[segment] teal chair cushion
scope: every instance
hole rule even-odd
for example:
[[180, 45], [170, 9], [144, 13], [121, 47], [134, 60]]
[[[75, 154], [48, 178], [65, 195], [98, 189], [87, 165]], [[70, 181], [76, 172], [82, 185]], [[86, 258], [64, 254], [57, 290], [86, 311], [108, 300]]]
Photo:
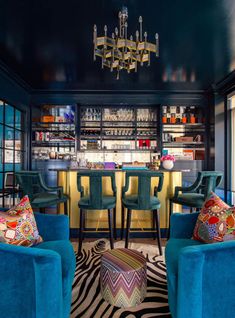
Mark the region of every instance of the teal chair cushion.
[[[127, 208], [133, 210], [139, 210], [140, 208], [139, 209], [138, 199], [138, 195], [126, 195], [122, 200], [123, 205]], [[160, 205], [160, 200], [156, 197], [155, 196], [151, 196], [150, 199], [150, 204], [149, 209], [152, 210], [159, 209], [161, 204]]]
[[57, 203], [65, 202], [69, 199], [68, 198], [65, 194], [61, 197], [60, 197], [56, 194], [45, 192], [42, 193], [39, 193], [33, 196], [33, 197], [31, 200], [32, 207], [47, 207], [50, 205], [59, 204]]
[[78, 203], [79, 207], [82, 209], [90, 209], [94, 210], [96, 209], [100, 210], [105, 209], [112, 209], [115, 207], [116, 203], [116, 197], [112, 196], [102, 196], [102, 206], [95, 208], [95, 207], [91, 205], [90, 197], [88, 196], [84, 196], [83, 198], [82, 196]]
[[70, 310], [71, 296], [71, 287], [73, 282], [74, 276], [75, 261], [74, 252], [73, 248], [71, 244], [68, 240], [62, 240], [58, 241], [51, 241], [43, 242], [35, 246], [34, 248], [37, 248], [46, 250], [50, 250], [54, 251], [59, 254], [61, 258], [62, 276], [62, 282], [63, 302], [63, 306], [65, 314], [65, 317], [69, 317]]
[[195, 193], [182, 193], [184, 194], [179, 194], [177, 198], [172, 198], [172, 200], [173, 202], [188, 206], [201, 208], [205, 200], [203, 194]]

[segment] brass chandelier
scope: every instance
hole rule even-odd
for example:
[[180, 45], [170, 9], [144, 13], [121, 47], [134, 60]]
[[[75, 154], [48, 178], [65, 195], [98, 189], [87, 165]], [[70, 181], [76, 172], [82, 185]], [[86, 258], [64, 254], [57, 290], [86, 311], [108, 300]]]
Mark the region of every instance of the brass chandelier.
[[94, 61], [96, 60], [96, 56], [101, 57], [102, 63], [102, 68], [107, 67], [109, 68], [111, 72], [115, 69], [117, 72], [117, 79], [119, 79], [119, 74], [120, 70], [126, 70], [129, 74], [131, 70], [135, 70], [136, 73], [138, 68], [138, 62], [142, 67], [144, 63], [148, 63], [148, 67], [150, 64], [150, 54], [151, 52], [155, 53], [157, 58], [159, 55], [159, 37], [157, 32], [155, 35], [155, 44], [147, 42], [147, 32], [142, 32], [143, 26], [143, 20], [140, 15], [139, 20], [140, 28], [136, 32], [134, 41], [132, 34], [128, 40], [127, 33], [127, 29], [128, 25], [127, 21], [128, 17], [128, 10], [124, 6], [118, 15], [119, 21], [119, 28], [115, 27], [115, 32], [113, 33], [111, 38], [107, 36], [107, 25], [104, 26], [104, 36], [98, 37], [97, 34], [97, 27], [95, 24], [94, 27], [93, 41], [94, 45]]

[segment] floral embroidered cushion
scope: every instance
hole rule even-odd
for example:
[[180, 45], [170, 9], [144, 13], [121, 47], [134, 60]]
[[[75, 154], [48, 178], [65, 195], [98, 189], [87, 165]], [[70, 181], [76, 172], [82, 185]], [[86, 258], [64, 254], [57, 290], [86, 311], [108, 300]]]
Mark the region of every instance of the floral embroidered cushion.
[[195, 226], [193, 235], [193, 239], [201, 241], [206, 243], [223, 242], [221, 241], [231, 240], [235, 239], [235, 208], [232, 208], [229, 206], [214, 193], [212, 193], [210, 197], [206, 200], [201, 210], [197, 221]]
[[28, 196], [24, 196], [21, 200], [17, 205], [6, 212], [0, 212], [0, 242], [6, 243], [14, 245], [30, 246], [35, 245], [43, 241], [39, 234], [36, 223], [32, 208], [30, 204]]

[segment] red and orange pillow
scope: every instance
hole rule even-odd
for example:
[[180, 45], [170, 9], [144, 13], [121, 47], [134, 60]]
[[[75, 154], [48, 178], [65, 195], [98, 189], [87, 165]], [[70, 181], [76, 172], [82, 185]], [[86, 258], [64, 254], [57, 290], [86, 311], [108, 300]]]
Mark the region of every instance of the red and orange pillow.
[[221, 241], [234, 240], [235, 238], [235, 207], [231, 207], [228, 205], [213, 192], [210, 197], [206, 200], [199, 214], [198, 219], [195, 226], [193, 235], [193, 239], [208, 243], [223, 242]]
[[32, 208], [30, 204], [28, 196], [24, 196], [21, 200], [17, 205], [6, 212], [0, 212], [0, 242], [15, 245], [30, 246], [35, 245], [43, 241], [39, 234], [36, 223]]

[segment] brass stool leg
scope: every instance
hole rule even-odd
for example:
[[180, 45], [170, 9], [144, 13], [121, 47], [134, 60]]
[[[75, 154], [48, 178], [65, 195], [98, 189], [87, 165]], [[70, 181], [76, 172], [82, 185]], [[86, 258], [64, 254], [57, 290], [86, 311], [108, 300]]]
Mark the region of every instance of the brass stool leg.
[[157, 232], [156, 231], [157, 237], [157, 238], [159, 250], [160, 255], [162, 255], [161, 237], [160, 226], [159, 210], [160, 209], [154, 211], [155, 213], [156, 224], [156, 228]]
[[80, 210], [80, 223], [79, 238], [78, 253], [81, 253], [82, 247], [83, 234], [84, 218], [84, 212], [81, 208]]
[[127, 216], [126, 231], [126, 235], [125, 244], [125, 248], [128, 248], [129, 235], [131, 220], [131, 216], [132, 210], [128, 209], [127, 212]]
[[113, 240], [113, 211], [112, 209], [108, 209], [108, 216], [109, 228], [110, 244], [111, 249], [115, 248], [114, 247]]

